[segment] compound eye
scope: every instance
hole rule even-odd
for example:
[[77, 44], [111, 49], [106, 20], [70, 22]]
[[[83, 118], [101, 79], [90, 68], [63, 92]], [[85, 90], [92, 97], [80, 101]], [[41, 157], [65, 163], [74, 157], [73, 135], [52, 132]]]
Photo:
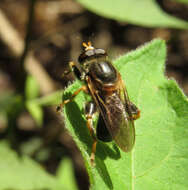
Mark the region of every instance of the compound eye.
[[97, 58], [105, 56], [107, 56], [106, 52], [104, 51], [106, 50], [100, 49], [90, 49], [86, 51], [81, 54], [78, 59], [79, 62], [82, 63], [88, 60], [91, 60], [93, 58]]
[[95, 54], [93, 48], [92, 50], [88, 50], [84, 52], [81, 54], [80, 55], [78, 59], [78, 60], [81, 64], [83, 62], [94, 55]]
[[95, 54], [98, 55], [107, 55], [105, 51], [106, 50], [100, 49], [95, 49]]

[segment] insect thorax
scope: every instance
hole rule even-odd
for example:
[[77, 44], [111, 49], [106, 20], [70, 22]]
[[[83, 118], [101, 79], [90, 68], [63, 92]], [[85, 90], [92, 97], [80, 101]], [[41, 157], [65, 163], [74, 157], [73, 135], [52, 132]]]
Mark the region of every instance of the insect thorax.
[[89, 70], [89, 75], [96, 81], [102, 84], [114, 84], [117, 80], [117, 72], [110, 62], [106, 60], [99, 60], [95, 62], [90, 65]]

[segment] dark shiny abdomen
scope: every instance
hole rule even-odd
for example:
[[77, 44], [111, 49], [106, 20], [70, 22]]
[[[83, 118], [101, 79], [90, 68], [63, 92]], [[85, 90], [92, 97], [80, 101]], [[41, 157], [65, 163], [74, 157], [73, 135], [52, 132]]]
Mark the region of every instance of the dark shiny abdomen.
[[97, 125], [96, 132], [97, 139], [98, 139], [104, 142], [108, 142], [112, 141], [112, 138], [109, 132], [103, 119], [100, 113]]

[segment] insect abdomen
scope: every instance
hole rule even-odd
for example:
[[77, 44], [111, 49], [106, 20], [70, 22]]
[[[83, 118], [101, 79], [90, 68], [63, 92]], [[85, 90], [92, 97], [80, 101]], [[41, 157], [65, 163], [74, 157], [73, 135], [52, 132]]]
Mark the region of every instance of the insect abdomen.
[[97, 139], [98, 139], [104, 142], [108, 142], [112, 141], [112, 137], [109, 132], [103, 119], [100, 113], [99, 117], [96, 130]]

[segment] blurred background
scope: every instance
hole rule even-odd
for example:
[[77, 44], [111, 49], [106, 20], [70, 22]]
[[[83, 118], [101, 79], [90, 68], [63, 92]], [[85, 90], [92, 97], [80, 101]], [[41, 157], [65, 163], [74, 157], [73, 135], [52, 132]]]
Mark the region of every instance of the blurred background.
[[[5, 171], [0, 174], [0, 189], [53, 189], [54, 185], [58, 183], [57, 187], [66, 187], [63, 189], [81, 189], [85, 190], [89, 189], [89, 182], [87, 173], [80, 153], [74, 142], [64, 127], [64, 123], [55, 110], [56, 106], [61, 100], [62, 91], [70, 82], [74, 80], [74, 76], [70, 74], [62, 78], [62, 73], [67, 70], [69, 61], [76, 61], [82, 49], [82, 42], [91, 41], [95, 47], [102, 48], [106, 50], [112, 60], [125, 53], [138, 47], [155, 38], [160, 38], [165, 40], [167, 44], [166, 75], [175, 78], [178, 83], [185, 93], [188, 94], [188, 21], [188, 1], [184, 0], [164, 0], [152, 1], [150, 3], [146, 0], [141, 3], [125, 0], [112, 1], [86, 0], [75, 1], [71, 0], [0, 0], [0, 139], [0, 166]], [[16, 175], [19, 179], [14, 179]], [[39, 178], [36, 182], [36, 177]]]

